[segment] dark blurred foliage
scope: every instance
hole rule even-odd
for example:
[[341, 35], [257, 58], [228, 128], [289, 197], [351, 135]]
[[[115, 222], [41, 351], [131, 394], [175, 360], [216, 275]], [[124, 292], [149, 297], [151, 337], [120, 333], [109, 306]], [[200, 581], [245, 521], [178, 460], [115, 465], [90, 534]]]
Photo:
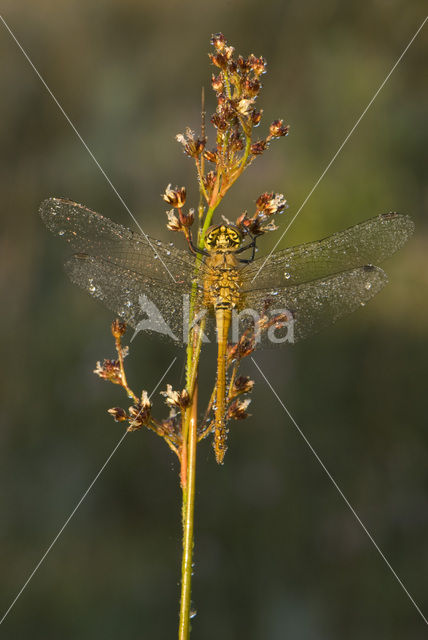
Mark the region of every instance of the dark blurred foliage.
[[[234, 218], [264, 191], [283, 191], [291, 204], [283, 222], [296, 211], [425, 16], [423, 3], [395, 0], [366, 3], [219, 0], [209, 3], [112, 1], [17, 3], [3, 0], [2, 14], [122, 196], [148, 233], [169, 240], [161, 194], [167, 183], [188, 185], [191, 199], [197, 194], [192, 165], [173, 138], [188, 125], [198, 128], [201, 85], [209, 86], [209, 36], [220, 29], [239, 52], [266, 56], [269, 65], [261, 98], [265, 127], [278, 116], [292, 124], [291, 132], [246, 173], [227, 198], [221, 212]], [[417, 224], [415, 238], [385, 266], [391, 283], [368, 307], [313, 340], [282, 351], [259, 353], [258, 362], [423, 611], [428, 612], [426, 569], [428, 558], [427, 300], [426, 147], [426, 32], [424, 28], [298, 218], [283, 244], [315, 239], [390, 209], [410, 213]], [[4, 27], [0, 27], [0, 129], [2, 357], [1, 460], [1, 613], [5, 610], [121, 436], [121, 426], [113, 422], [105, 409], [126, 403], [120, 391], [91, 374], [97, 358], [112, 357], [111, 314], [69, 283], [60, 266], [67, 250], [45, 230], [36, 212], [39, 202], [50, 195], [67, 196], [130, 226], [129, 216]], [[394, 639], [427, 637], [425, 624], [266, 385], [248, 362], [246, 371], [256, 379], [251, 419], [232, 425], [225, 466], [219, 469], [207, 441], [199, 448], [193, 638]], [[162, 440], [142, 430], [127, 437], [2, 626], [2, 637], [39, 639], [172, 638], [177, 633], [180, 549], [180, 497], [176, 462]], [[168, 346], [141, 336], [133, 345], [127, 363], [131, 385], [151, 391], [176, 352], [179, 357], [167, 381], [182, 384], [183, 356]], [[208, 381], [214, 372], [214, 353], [208, 350], [201, 378]]]

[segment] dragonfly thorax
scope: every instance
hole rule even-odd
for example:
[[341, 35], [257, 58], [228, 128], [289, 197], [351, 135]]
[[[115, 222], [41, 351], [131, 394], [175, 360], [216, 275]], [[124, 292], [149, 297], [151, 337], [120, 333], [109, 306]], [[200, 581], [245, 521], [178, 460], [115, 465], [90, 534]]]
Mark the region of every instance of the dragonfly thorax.
[[241, 234], [237, 227], [230, 225], [231, 226], [223, 225], [217, 225], [208, 229], [205, 239], [205, 249], [211, 253], [228, 251], [229, 252], [234, 252], [241, 246], [242, 240]]

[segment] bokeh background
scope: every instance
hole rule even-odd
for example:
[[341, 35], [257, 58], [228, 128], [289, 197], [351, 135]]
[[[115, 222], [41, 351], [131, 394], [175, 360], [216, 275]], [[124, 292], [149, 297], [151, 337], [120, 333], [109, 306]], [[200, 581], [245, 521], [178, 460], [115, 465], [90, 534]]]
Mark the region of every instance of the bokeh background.
[[[369, 2], [308, 1], [122, 2], [3, 2], [2, 15], [147, 233], [169, 241], [161, 193], [169, 182], [187, 185], [191, 198], [197, 196], [193, 167], [173, 138], [187, 126], [198, 128], [201, 85], [206, 85], [208, 113], [215, 104], [209, 89], [209, 36], [220, 30], [242, 54], [265, 55], [269, 65], [260, 100], [266, 126], [279, 116], [291, 124], [290, 136], [277, 142], [236, 184], [220, 211], [233, 218], [267, 190], [285, 193], [293, 215], [424, 18], [424, 3], [380, 0]], [[427, 344], [428, 228], [426, 218], [426, 32], [424, 28], [284, 239], [283, 246], [316, 239], [390, 209], [412, 214], [417, 232], [408, 245], [385, 265], [391, 283], [369, 306], [304, 344], [259, 354], [259, 364], [421, 608], [427, 614], [428, 513]], [[105, 412], [108, 407], [127, 404], [120, 390], [92, 375], [95, 360], [113, 356], [110, 313], [68, 282], [61, 266], [68, 250], [44, 229], [36, 210], [41, 200], [52, 195], [70, 197], [130, 227], [132, 221], [9, 34], [0, 23], [1, 354], [0, 483], [1, 615], [7, 608], [123, 433]], [[309, 639], [425, 638], [427, 627], [260, 376], [247, 365], [256, 382], [250, 420], [232, 425], [225, 466], [218, 469], [208, 440], [200, 446], [198, 463], [193, 638], [198, 639]], [[99, 638], [162, 639], [175, 637], [178, 615], [180, 544], [180, 497], [177, 462], [161, 440], [143, 430], [126, 438], [2, 626], [1, 638], [94, 640]], [[144, 336], [134, 342], [127, 362], [131, 386], [152, 390], [175, 354], [179, 357], [167, 381], [182, 385], [183, 354]], [[213, 353], [207, 352], [202, 377], [214, 376]], [[165, 409], [157, 396], [158, 415]]]

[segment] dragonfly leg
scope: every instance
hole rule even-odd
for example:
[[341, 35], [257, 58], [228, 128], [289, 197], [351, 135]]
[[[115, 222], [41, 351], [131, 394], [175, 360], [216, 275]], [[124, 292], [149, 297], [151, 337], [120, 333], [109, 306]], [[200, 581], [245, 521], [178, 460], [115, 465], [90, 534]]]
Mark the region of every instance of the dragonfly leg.
[[186, 236], [188, 243], [190, 251], [194, 254], [200, 254], [206, 256], [210, 256], [209, 252], [203, 249], [201, 249], [194, 244], [191, 234], [189, 233], [190, 234], [186, 234]]
[[251, 242], [246, 246], [242, 247], [235, 252], [237, 254], [241, 253], [250, 249], [252, 249], [252, 251], [251, 258], [247, 259], [239, 259], [239, 262], [247, 264], [253, 261], [254, 261], [255, 257], [256, 245], [256, 237], [253, 237]]

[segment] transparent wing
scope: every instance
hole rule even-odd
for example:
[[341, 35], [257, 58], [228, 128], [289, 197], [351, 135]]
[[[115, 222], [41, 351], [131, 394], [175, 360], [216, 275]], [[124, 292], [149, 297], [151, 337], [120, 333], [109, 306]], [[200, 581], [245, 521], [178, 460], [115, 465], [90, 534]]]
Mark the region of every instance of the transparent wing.
[[[165, 283], [190, 284], [195, 278], [195, 260], [190, 254], [173, 246], [132, 231], [75, 202], [57, 198], [50, 198], [42, 202], [39, 211], [42, 219], [50, 231], [60, 236], [77, 252], [103, 258], [116, 265], [126, 269], [131, 269], [137, 273], [148, 276]], [[206, 271], [206, 267], [202, 265], [201, 269]]]
[[[304, 339], [314, 334], [343, 317], [363, 306], [383, 288], [387, 282], [387, 277], [383, 270], [377, 267], [369, 266], [364, 266], [321, 279], [299, 285], [284, 288], [255, 290], [245, 293], [245, 306], [260, 314], [268, 301], [268, 316], [284, 313], [288, 314], [287, 326], [281, 331], [276, 331], [272, 328], [269, 333], [263, 334], [260, 346], [265, 347], [275, 347]], [[243, 316], [240, 322], [240, 331], [251, 325], [250, 317]]]
[[[136, 330], [152, 333], [160, 337], [168, 338], [177, 344], [183, 344], [187, 338], [189, 311], [189, 296], [190, 290], [187, 284], [165, 284], [144, 275], [125, 268], [99, 257], [90, 256], [86, 254], [75, 254], [66, 260], [65, 267], [72, 282], [88, 292], [103, 303]], [[199, 311], [203, 310], [203, 293], [198, 287], [196, 301]]]
[[379, 263], [394, 253], [406, 242], [413, 232], [414, 225], [410, 217], [396, 213], [388, 213], [373, 218], [318, 241], [307, 243], [276, 252], [266, 260], [266, 257], [259, 258], [242, 269], [242, 276], [244, 280], [244, 290], [258, 287], [276, 287], [297, 285], [361, 266]]

